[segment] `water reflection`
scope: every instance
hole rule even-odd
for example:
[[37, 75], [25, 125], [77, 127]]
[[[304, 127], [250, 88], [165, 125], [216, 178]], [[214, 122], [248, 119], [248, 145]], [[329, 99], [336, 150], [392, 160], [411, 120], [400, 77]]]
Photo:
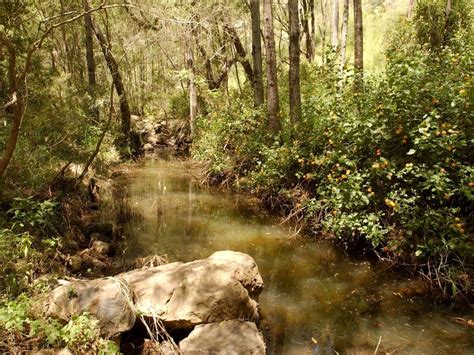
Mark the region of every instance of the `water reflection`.
[[158, 159], [148, 159], [142, 166], [132, 166], [128, 175], [116, 179], [119, 193], [115, 197], [115, 212], [122, 221], [126, 221], [123, 232], [128, 236], [126, 257], [133, 258], [156, 254], [167, 254], [170, 261], [188, 261], [209, 256], [213, 251], [228, 249], [245, 252], [255, 258], [265, 282], [266, 287], [260, 298], [264, 318], [261, 327], [267, 340], [268, 352], [278, 354], [373, 354], [378, 345], [378, 353], [417, 354], [474, 354], [474, 332], [450, 321], [457, 316], [472, 318], [474, 314], [459, 314], [444, 308], [435, 308], [416, 299], [403, 298], [396, 290], [401, 286], [393, 276], [382, 271], [380, 265], [351, 260], [339, 252], [329, 243], [298, 239], [288, 240], [288, 233], [263, 211], [256, 208], [254, 201], [243, 196], [202, 189], [192, 183], [190, 176], [192, 170], [186, 162]]

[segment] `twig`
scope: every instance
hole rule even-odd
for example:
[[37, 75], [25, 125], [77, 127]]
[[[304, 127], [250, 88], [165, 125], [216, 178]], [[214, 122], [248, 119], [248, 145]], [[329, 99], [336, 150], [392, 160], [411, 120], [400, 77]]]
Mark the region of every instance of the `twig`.
[[378, 354], [377, 353], [381, 342], [382, 336], [380, 336], [378, 342], [378, 343], [374, 352], [374, 355]]

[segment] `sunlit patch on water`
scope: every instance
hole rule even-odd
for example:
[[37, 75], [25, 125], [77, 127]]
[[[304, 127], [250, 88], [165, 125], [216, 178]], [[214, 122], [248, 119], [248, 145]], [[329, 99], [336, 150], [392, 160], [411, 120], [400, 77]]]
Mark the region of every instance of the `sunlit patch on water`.
[[265, 289], [260, 298], [263, 317], [261, 328], [265, 335], [269, 353], [282, 354], [373, 354], [376, 349], [379, 354], [474, 354], [474, 331], [451, 321], [455, 317], [474, 319], [474, 312], [461, 314], [442, 307], [437, 307], [417, 299], [407, 298], [398, 292], [402, 282], [383, 270], [381, 265], [351, 260], [326, 242], [315, 242], [304, 238], [288, 240], [289, 232], [263, 211], [256, 209], [253, 201], [243, 196], [198, 188], [192, 181], [189, 165], [184, 162], [156, 158], [147, 160], [143, 165], [131, 167], [128, 175], [115, 180], [121, 190], [120, 198], [116, 198], [113, 210], [125, 220], [124, 233], [127, 237], [125, 256], [130, 259], [155, 254], [167, 254], [170, 261], [189, 261], [208, 256], [217, 250], [229, 249], [248, 253], [256, 260], [265, 283]]

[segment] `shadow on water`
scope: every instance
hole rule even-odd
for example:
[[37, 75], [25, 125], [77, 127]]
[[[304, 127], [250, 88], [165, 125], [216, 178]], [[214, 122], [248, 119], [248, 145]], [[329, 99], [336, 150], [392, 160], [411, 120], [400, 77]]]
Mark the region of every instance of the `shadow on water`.
[[269, 354], [373, 354], [378, 345], [378, 353], [417, 354], [474, 354], [474, 332], [453, 322], [454, 317], [474, 317], [473, 312], [461, 314], [442, 307], [436, 307], [420, 299], [405, 297], [398, 292], [402, 282], [383, 270], [381, 266], [370, 262], [350, 259], [327, 242], [316, 242], [306, 238], [288, 239], [289, 233], [251, 199], [244, 196], [199, 188], [191, 179], [192, 169], [187, 161], [157, 158], [147, 159], [143, 164], [130, 167], [127, 173], [115, 179], [116, 188], [112, 199], [110, 211], [123, 226], [123, 233], [127, 236], [124, 258], [131, 259], [156, 254], [166, 254], [170, 261], [188, 261], [207, 257], [215, 251], [228, 249], [248, 253], [256, 260], [265, 283], [265, 289], [260, 298], [262, 313], [260, 327], [265, 336]]

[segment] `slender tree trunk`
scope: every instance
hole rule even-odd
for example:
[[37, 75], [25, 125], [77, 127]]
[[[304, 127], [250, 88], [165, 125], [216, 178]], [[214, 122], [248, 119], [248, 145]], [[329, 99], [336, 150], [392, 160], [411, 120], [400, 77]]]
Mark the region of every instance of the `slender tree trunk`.
[[12, 118], [12, 123], [9, 136], [6, 142], [4, 151], [2, 157], [0, 161], [0, 178], [3, 178], [6, 170], [13, 156], [14, 151], [15, 151], [19, 135], [20, 129], [23, 119], [25, 109], [22, 94], [15, 92], [13, 94], [12, 105], [11, 105], [13, 113]]
[[446, 45], [449, 37], [449, 22], [450, 14], [452, 10], [452, 0], [447, 0], [445, 12], [445, 24], [444, 33], [443, 44]]
[[308, 16], [309, 18], [310, 14], [308, 7], [308, 0], [302, 0], [302, 25], [305, 36], [306, 56], [308, 60], [308, 61], [312, 61], [314, 57], [313, 41], [313, 37], [310, 31], [309, 21]]
[[112, 77], [113, 82], [120, 100], [121, 122], [122, 133], [124, 139], [121, 145], [126, 146], [130, 144], [131, 115], [130, 109], [127, 96], [123, 82], [122, 76], [119, 70], [119, 67], [117, 62], [111, 51], [105, 36], [100, 29], [91, 17], [94, 32], [99, 43], [108, 67]]
[[416, 3], [416, 0], [409, 0], [409, 3], [407, 13], [407, 17], [410, 18], [411, 18], [413, 13], [413, 9]]
[[341, 78], [344, 74], [344, 70], [346, 61], [347, 35], [348, 35], [348, 30], [349, 8], [349, 0], [344, 0], [343, 15], [342, 23], [341, 40], [341, 55], [340, 68], [340, 72]]
[[12, 99], [1, 108], [5, 110], [10, 110], [12, 117], [11, 129], [0, 161], [0, 179], [3, 177], [12, 158], [15, 151], [24, 114], [25, 108], [25, 102], [24, 95], [26, 95], [26, 88], [23, 81], [18, 78], [17, 69], [17, 56], [15, 46], [11, 40], [4, 34], [0, 32], [0, 42], [6, 49], [8, 53], [8, 77], [9, 93]]
[[186, 54], [186, 59], [187, 67], [189, 71], [189, 92], [190, 126], [190, 136], [191, 140], [194, 138], [196, 129], [196, 121], [198, 105], [197, 100], [197, 92], [195, 83], [194, 70], [194, 56], [190, 45], [190, 47]]
[[[90, 96], [92, 100], [93, 106], [91, 110], [91, 114], [96, 121], [100, 120], [99, 119], [99, 109], [95, 106], [96, 92], [96, 68], [94, 55], [93, 40], [94, 32], [90, 13], [84, 16], [85, 39], [86, 57], [87, 68], [88, 78], [88, 91]], [[87, 0], [83, 0], [83, 5], [85, 13], [90, 10], [90, 7]]]
[[314, 0], [309, 0], [309, 7], [311, 22], [311, 38], [313, 45], [313, 58], [311, 59], [314, 59], [315, 52], [316, 34], [316, 22], [315, 7]]
[[300, 81], [300, 43], [299, 39], [300, 37], [299, 14], [299, 0], [288, 0], [289, 24], [289, 95], [290, 117], [292, 123], [296, 123], [299, 122], [301, 114], [301, 104]]
[[321, 37], [321, 45], [322, 63], [326, 63], [326, 44], [327, 46], [326, 37], [328, 26], [328, 17], [329, 11], [328, 0], [321, 0], [321, 11], [322, 19], [321, 24], [323, 25], [319, 25], [319, 30]]
[[89, 158], [85, 165], [83, 170], [81, 174], [78, 178], [78, 181], [81, 181], [86, 175], [88, 171], [94, 160], [100, 151], [100, 148], [107, 132], [110, 126], [114, 110], [113, 105], [113, 90], [114, 88], [113, 83], [110, 90], [109, 103], [109, 112], [108, 119], [105, 125], [97, 143], [94, 151]]
[[354, 57], [355, 79], [355, 87], [356, 91], [363, 91], [363, 22], [362, 5], [361, 0], [353, 0], [354, 8]]
[[250, 7], [252, 27], [252, 55], [253, 59], [254, 79], [254, 95], [255, 105], [258, 106], [262, 105], [264, 102], [263, 72], [262, 59], [261, 36], [260, 23], [260, 0], [250, 0]]
[[269, 129], [272, 133], [276, 134], [280, 131], [279, 110], [279, 103], [278, 84], [277, 71], [276, 54], [274, 33], [273, 24], [273, 19], [272, 0], [263, 0], [264, 27], [264, 31], [266, 50], [267, 78], [267, 105]]
[[332, 30], [331, 35], [332, 33], [331, 39], [331, 43], [333, 48], [336, 50], [339, 44], [339, 1], [337, 0], [333, 0], [332, 15]]

